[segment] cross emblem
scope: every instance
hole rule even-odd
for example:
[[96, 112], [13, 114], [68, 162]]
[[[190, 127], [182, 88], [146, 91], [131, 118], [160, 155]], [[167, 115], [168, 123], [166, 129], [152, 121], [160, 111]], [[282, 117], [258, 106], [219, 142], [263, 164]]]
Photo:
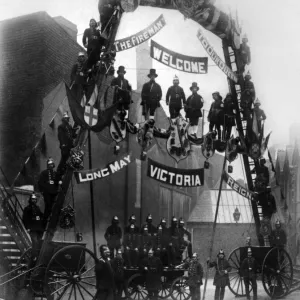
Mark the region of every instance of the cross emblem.
[[[98, 117], [97, 112], [97, 110], [90, 106], [86, 106], [84, 114], [85, 118], [86, 116], [88, 120], [88, 122], [87, 122], [89, 126], [93, 126], [93, 119], [96, 119], [96, 121]], [[85, 119], [86, 121], [86, 118]]]

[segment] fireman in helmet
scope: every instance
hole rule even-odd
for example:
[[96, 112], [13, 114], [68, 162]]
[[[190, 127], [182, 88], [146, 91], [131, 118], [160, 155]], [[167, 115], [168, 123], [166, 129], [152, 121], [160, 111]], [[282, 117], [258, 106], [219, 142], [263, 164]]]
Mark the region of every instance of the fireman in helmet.
[[[185, 225], [183, 218], [180, 218], [178, 222], [179, 238], [179, 245], [180, 253], [183, 253], [186, 248], [187, 248], [188, 253], [188, 257], [191, 258], [192, 256], [192, 250], [191, 235], [189, 231], [184, 227], [184, 223]], [[185, 240], [185, 235], [188, 238], [186, 239]]]
[[235, 110], [233, 101], [231, 93], [228, 93], [225, 98], [224, 101], [224, 111], [223, 138], [226, 141], [230, 139], [231, 135], [232, 127], [235, 126]]
[[143, 232], [143, 227], [147, 226], [148, 230], [148, 233], [152, 236], [157, 232], [157, 228], [152, 224], [153, 218], [152, 220], [152, 215], [150, 214], [149, 213], [146, 219], [146, 224], [142, 226], [142, 230]]
[[164, 230], [163, 226], [160, 224], [159, 224], [157, 229], [157, 233], [154, 235], [153, 240], [154, 240], [153, 245], [153, 249], [155, 253], [156, 256], [160, 258], [164, 266], [166, 266], [170, 265], [170, 260], [168, 254], [168, 250], [167, 252], [169, 241], [169, 236], [167, 230]]
[[70, 150], [73, 148], [74, 144], [74, 138], [76, 137], [76, 133], [75, 132], [70, 124], [70, 118], [67, 112], [63, 113], [62, 122], [58, 127], [58, 139], [60, 144], [61, 154], [61, 159], [59, 165], [57, 169], [58, 173], [62, 175], [65, 172], [66, 168], [66, 163], [70, 155]]
[[251, 171], [252, 174], [256, 173], [257, 176], [255, 180], [255, 187], [257, 191], [265, 191], [269, 183], [270, 178], [269, 177], [269, 170], [267, 166], [265, 166], [266, 162], [267, 161], [263, 158], [259, 160], [259, 165], [253, 169]]
[[146, 288], [148, 292], [149, 299], [152, 300], [158, 300], [158, 294], [161, 287], [161, 278], [163, 271], [163, 266], [161, 261], [158, 257], [154, 256], [154, 252], [152, 248], [148, 250], [148, 257], [144, 258], [141, 263], [140, 268], [145, 277], [146, 284]]
[[114, 277], [116, 289], [115, 290], [115, 300], [121, 300], [122, 298], [122, 294], [125, 289], [125, 285], [124, 266], [124, 260], [122, 257], [122, 253], [121, 249], [118, 249], [116, 255], [116, 256], [112, 261], [112, 268], [114, 272]]
[[71, 83], [83, 85], [83, 87], [86, 83], [85, 70], [85, 61], [86, 63], [85, 53], [83, 52], [79, 52], [78, 55], [77, 61], [73, 66], [71, 72]]
[[[171, 266], [176, 265], [178, 258], [179, 260], [180, 252], [180, 234], [178, 226], [178, 219], [174, 216], [173, 216], [171, 221], [171, 225], [169, 229], [169, 237], [170, 237], [169, 241], [169, 245], [168, 250], [171, 262]], [[181, 257], [180, 260], [181, 262]]]
[[241, 94], [241, 100], [240, 105], [243, 111], [242, 110], [243, 115], [243, 119], [247, 121], [250, 125], [251, 124], [250, 120], [252, 108], [252, 105], [255, 99], [256, 95], [254, 85], [250, 78], [252, 78], [250, 73], [249, 70], [245, 76], [245, 77], [243, 90]]
[[220, 141], [222, 137], [221, 134], [221, 126], [223, 125], [224, 119], [224, 105], [222, 101], [222, 97], [219, 92], [214, 92], [212, 95], [214, 101], [211, 105], [210, 110], [208, 116], [208, 121], [210, 122], [209, 127], [209, 131], [211, 132], [215, 129], [216, 129], [218, 134], [218, 138]]
[[244, 73], [245, 69], [245, 66], [250, 64], [251, 62], [251, 53], [250, 48], [248, 45], [248, 38], [246, 34], [244, 34], [242, 38], [242, 43], [240, 46], [239, 52], [239, 56], [237, 57], [241, 58], [239, 60], [240, 74]]
[[253, 118], [253, 122], [254, 120], [254, 116], [256, 117], [257, 125], [258, 134], [261, 135], [262, 133], [262, 124], [265, 119], [266, 121], [266, 116], [264, 112], [264, 110], [260, 109], [261, 104], [258, 98], [257, 97], [255, 101], [254, 101]]
[[129, 225], [125, 227], [125, 233], [129, 232], [132, 224], [134, 225], [134, 230], [136, 234], [137, 232], [137, 235], [140, 231], [139, 227], [136, 224], [136, 218], [135, 214], [132, 214], [129, 218]]
[[144, 259], [146, 257], [149, 250], [149, 249], [153, 247], [153, 239], [151, 235], [150, 235], [148, 231], [148, 227], [147, 225], [143, 227], [142, 232], [140, 239], [139, 252], [140, 250], [140, 261]]
[[115, 257], [114, 256], [114, 251], [120, 249], [121, 246], [122, 230], [119, 225], [119, 218], [116, 216], [115, 215], [112, 219], [111, 225], [108, 227], [106, 231], [104, 236], [107, 242], [108, 247], [109, 247], [111, 258]]
[[272, 230], [270, 237], [270, 242], [272, 246], [274, 246], [284, 248], [287, 242], [287, 237], [285, 231], [281, 228], [281, 224], [280, 220], [277, 219], [277, 220], [275, 224], [275, 228], [276, 229]]
[[179, 85], [179, 78], [175, 75], [175, 76], [173, 80], [173, 86], [169, 87], [169, 88], [166, 95], [166, 104], [169, 105], [170, 119], [171, 117], [173, 124], [179, 115], [182, 108], [182, 103], [184, 104], [186, 103], [186, 99], [184, 91]]
[[140, 237], [139, 232], [136, 231], [135, 223], [134, 225], [133, 223], [129, 225], [129, 231], [126, 231], [124, 235], [123, 243], [124, 249], [124, 254], [125, 262], [126, 266], [130, 268], [133, 267], [138, 267], [139, 253]]
[[58, 173], [54, 170], [55, 166], [54, 162], [52, 158], [47, 159], [47, 169], [41, 172], [38, 183], [39, 189], [43, 196], [45, 206], [44, 211], [44, 222], [46, 223], [48, 218], [51, 213], [54, 202], [59, 191], [59, 187], [62, 183], [62, 182]]

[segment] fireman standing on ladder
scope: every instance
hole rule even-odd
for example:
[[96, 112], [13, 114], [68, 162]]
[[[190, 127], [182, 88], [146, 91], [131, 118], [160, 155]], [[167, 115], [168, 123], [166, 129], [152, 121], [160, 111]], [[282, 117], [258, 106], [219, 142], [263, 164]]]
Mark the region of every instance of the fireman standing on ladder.
[[222, 101], [222, 97], [219, 92], [214, 92], [212, 95], [214, 101], [211, 105], [208, 116], [209, 126], [209, 131], [211, 132], [215, 129], [216, 129], [218, 134], [218, 138], [220, 141], [222, 137], [221, 134], [221, 126], [224, 119], [224, 105]]
[[109, 27], [109, 22], [111, 22], [114, 11], [117, 7], [120, 7], [121, 9], [121, 5], [120, 0], [99, 0], [98, 5], [98, 9], [100, 14], [101, 28], [101, 32], [102, 34], [106, 33], [108, 36], [109, 32], [107, 32], [107, 31]]
[[71, 84], [78, 84], [84, 86], [86, 83], [86, 78], [84, 73], [85, 61], [86, 63], [85, 53], [83, 52], [79, 52], [78, 55], [77, 62], [73, 65], [70, 78], [71, 80]]

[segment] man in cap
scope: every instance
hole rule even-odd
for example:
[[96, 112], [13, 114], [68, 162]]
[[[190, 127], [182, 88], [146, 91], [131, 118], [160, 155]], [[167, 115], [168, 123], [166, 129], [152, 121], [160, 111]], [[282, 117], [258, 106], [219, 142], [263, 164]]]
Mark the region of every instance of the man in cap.
[[264, 112], [264, 110], [260, 109], [261, 104], [258, 98], [256, 98], [256, 100], [254, 102], [254, 107], [253, 112], [256, 117], [257, 123], [258, 134], [261, 135], [262, 133], [262, 121], [266, 120], [266, 116]]
[[244, 73], [245, 69], [245, 66], [250, 64], [251, 62], [251, 53], [250, 48], [247, 43], [248, 43], [248, 39], [246, 34], [244, 34], [242, 38], [242, 42], [240, 46], [239, 53], [239, 60], [240, 64], [239, 65], [241, 74]]
[[143, 229], [143, 227], [147, 226], [148, 229], [148, 233], [152, 236], [157, 232], [157, 228], [152, 224], [153, 218], [152, 220], [152, 215], [150, 214], [149, 213], [146, 219], [146, 224], [142, 226], [142, 231]]
[[122, 257], [122, 253], [121, 249], [118, 249], [116, 255], [116, 256], [112, 261], [112, 266], [114, 273], [114, 279], [116, 288], [115, 291], [115, 300], [121, 300], [123, 291], [125, 291], [125, 283], [124, 264], [124, 260]]
[[170, 118], [171, 118], [174, 124], [175, 120], [179, 115], [180, 111], [182, 108], [182, 102], [185, 106], [186, 102], [186, 99], [184, 91], [179, 85], [179, 78], [175, 75], [174, 79], [173, 80], [173, 86], [169, 87], [169, 88], [166, 95], [166, 104], [169, 105]]
[[23, 222], [24, 226], [27, 230], [28, 231], [31, 238], [32, 244], [32, 263], [35, 261], [38, 256], [40, 248], [40, 242], [41, 242], [45, 226], [44, 221], [44, 216], [39, 207], [37, 204], [37, 197], [35, 193], [31, 194], [29, 200], [29, 204], [24, 208], [23, 215]]
[[151, 235], [150, 235], [148, 231], [148, 227], [147, 225], [142, 228], [142, 233], [140, 239], [140, 250], [139, 248], [140, 254], [140, 261], [145, 258], [147, 253], [148, 253], [149, 249], [153, 247], [153, 239]]
[[85, 61], [86, 63], [85, 53], [83, 52], [79, 52], [77, 61], [73, 66], [71, 72], [71, 83], [77, 84], [84, 85], [86, 84], [85, 69]]
[[161, 260], [157, 257], [154, 256], [154, 252], [153, 249], [149, 249], [148, 253], [148, 257], [143, 259], [141, 263], [140, 268], [143, 273], [145, 277], [146, 284], [146, 288], [148, 292], [148, 296], [150, 300], [158, 300], [158, 294], [161, 287], [161, 278], [163, 271], [163, 266]]
[[58, 193], [60, 184], [62, 184], [59, 174], [54, 170], [55, 166], [54, 162], [52, 158], [47, 159], [47, 169], [41, 172], [38, 183], [39, 189], [43, 196], [44, 201], [45, 205], [44, 212], [44, 220], [46, 224], [48, 218], [51, 213], [54, 202]]
[[284, 248], [287, 242], [287, 237], [285, 231], [281, 228], [281, 224], [280, 220], [277, 219], [276, 223], [275, 224], [275, 229], [271, 231], [270, 240], [271, 245], [277, 247]]
[[61, 154], [61, 159], [59, 165], [57, 169], [58, 173], [63, 174], [65, 171], [66, 167], [66, 163], [68, 159], [70, 154], [70, 150], [73, 148], [74, 144], [73, 140], [76, 136], [76, 135], [72, 127], [69, 122], [70, 118], [67, 112], [63, 113], [62, 122], [58, 127], [58, 139], [60, 144]]
[[203, 106], [204, 101], [201, 95], [198, 94], [199, 88], [196, 82], [193, 82], [191, 87], [190, 88], [191, 92], [192, 90], [192, 95], [188, 97], [186, 103], [185, 108], [186, 116], [189, 120], [190, 125], [189, 130], [189, 134], [192, 138], [197, 139], [197, 135], [199, 119], [200, 118], [202, 117], [202, 112], [201, 110]]
[[212, 262], [208, 259], [207, 262], [209, 268], [213, 268], [213, 266], [216, 270], [213, 283], [216, 286], [214, 299], [217, 300], [222, 300], [224, 299], [225, 291], [226, 286], [229, 286], [229, 277], [228, 273], [230, 272], [232, 268], [228, 262], [225, 258], [225, 254], [223, 250], [221, 249], [218, 254], [216, 260]]
[[123, 243], [124, 251], [125, 263], [130, 269], [133, 265], [135, 268], [138, 264], [139, 255], [140, 237], [139, 232], [136, 232], [136, 228], [134, 223], [133, 225], [133, 223], [129, 225], [129, 231], [126, 231], [124, 235]]
[[257, 262], [253, 256], [252, 257], [252, 252], [251, 248], [248, 248], [247, 251], [247, 258], [246, 258], [242, 261], [241, 268], [241, 276], [244, 280], [246, 292], [246, 296], [248, 300], [250, 300], [250, 295], [249, 286], [251, 282], [251, 284], [253, 291], [253, 300], [257, 300], [257, 282], [256, 277], [258, 266]]
[[108, 247], [109, 247], [111, 258], [115, 257], [114, 256], [114, 250], [116, 250], [117, 251], [121, 246], [122, 230], [119, 225], [119, 218], [116, 216], [115, 215], [112, 219], [111, 225], [108, 227], [106, 231], [104, 236], [107, 242]]
[[232, 127], [235, 126], [235, 109], [231, 93], [228, 93], [225, 98], [224, 101], [224, 111], [223, 138], [226, 141], [230, 139], [231, 135]]
[[208, 115], [209, 127], [209, 131], [211, 132], [215, 129], [216, 129], [218, 134], [218, 138], [220, 141], [222, 137], [221, 132], [221, 125], [223, 125], [224, 121], [224, 105], [222, 101], [222, 97], [219, 92], [214, 92], [212, 95], [214, 101], [211, 105], [210, 110]]
[[100, 254], [101, 256], [97, 263], [95, 267], [96, 283], [96, 290], [97, 288], [96, 299], [99, 300], [114, 300], [115, 282], [114, 272], [111, 264], [110, 257], [110, 251], [107, 245], [101, 245], [100, 248]]
[[127, 79], [124, 78], [125, 73], [126, 75], [125, 67], [120, 65], [117, 71], [118, 77], [114, 78], [111, 83], [111, 86], [114, 86], [119, 88], [117, 92], [117, 97], [113, 100], [118, 102], [118, 110], [120, 114], [123, 110], [125, 110], [125, 114], [123, 119], [128, 117], [128, 112], [131, 101], [131, 96], [132, 88]]
[[105, 45], [106, 40], [100, 35], [99, 29], [97, 29], [97, 23], [95, 19], [91, 19], [89, 24], [89, 28], [85, 29], [82, 40], [82, 42], [85, 48], [87, 48], [88, 59], [87, 64], [87, 68], [90, 69], [100, 58], [100, 54], [102, 46]]
[[130, 230], [131, 225], [133, 224], [134, 226], [134, 232], [136, 233], [140, 233], [140, 229], [136, 224], [136, 218], [135, 214], [132, 214], [129, 218], [129, 225], [125, 227], [125, 233], [129, 232]]
[[149, 119], [150, 119], [154, 120], [154, 116], [156, 108], [161, 106], [160, 105], [160, 101], [162, 97], [162, 93], [161, 86], [155, 82], [155, 78], [158, 76], [155, 69], [150, 69], [150, 73], [147, 75], [150, 79], [150, 81], [144, 84], [142, 88], [141, 97], [142, 95], [142, 100], [141, 104], [143, 107], [143, 114], [146, 118], [149, 111], [150, 115]]
[[203, 268], [199, 260], [199, 259], [197, 252], [193, 253], [190, 259], [189, 259], [184, 263], [176, 267], [177, 268], [183, 267], [187, 269], [188, 269], [188, 277], [187, 282], [186, 282], [189, 287], [191, 295], [191, 300], [197, 300], [201, 299], [201, 295], [200, 288], [203, 283], [202, 281], [203, 275]]

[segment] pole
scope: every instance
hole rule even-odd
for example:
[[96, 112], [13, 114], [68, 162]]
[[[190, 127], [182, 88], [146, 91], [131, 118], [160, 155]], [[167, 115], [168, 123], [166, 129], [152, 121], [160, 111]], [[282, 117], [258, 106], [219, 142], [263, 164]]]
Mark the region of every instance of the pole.
[[[90, 189], [91, 207], [92, 224], [93, 242], [94, 253], [97, 257], [96, 237], [95, 223], [94, 206], [94, 198], [93, 185], [93, 181], [90, 181]], [[91, 143], [90, 128], [88, 131], [88, 139], [89, 157], [89, 169], [92, 169], [92, 158], [91, 151], [92, 153]]]
[[[217, 218], [218, 214], [220, 199], [222, 189], [222, 185], [224, 176], [223, 174], [226, 164], [226, 156], [224, 156], [224, 160], [223, 164], [221, 177], [220, 182], [218, 197], [216, 210], [215, 215], [215, 217], [213, 226], [212, 237], [209, 252], [209, 260], [211, 261], [212, 252], [213, 248], [215, 234]], [[205, 296], [207, 284], [208, 278], [208, 273], [209, 269], [207, 265], [207, 268], [205, 282], [202, 300], [205, 300]]]
[[205, 109], [203, 109], [202, 125], [202, 136], [201, 136], [202, 138], [204, 134], [204, 130], [205, 120], [204, 122], [205, 114]]

